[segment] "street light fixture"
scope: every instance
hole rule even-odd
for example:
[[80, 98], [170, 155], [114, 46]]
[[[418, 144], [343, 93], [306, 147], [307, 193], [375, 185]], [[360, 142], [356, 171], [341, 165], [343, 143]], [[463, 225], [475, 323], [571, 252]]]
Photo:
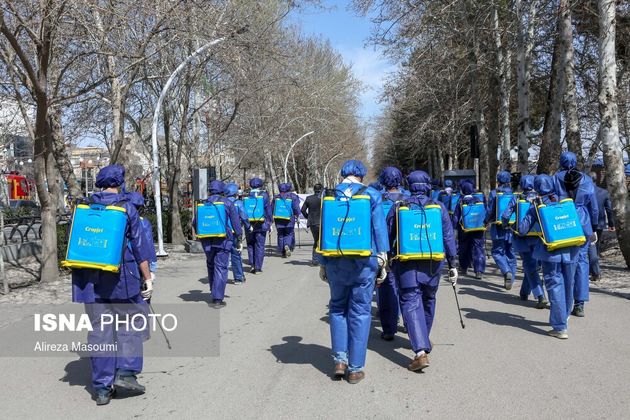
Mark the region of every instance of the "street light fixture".
[[287, 176], [287, 172], [288, 160], [291, 153], [293, 149], [301, 140], [314, 133], [314, 131], [310, 131], [299, 138], [293, 143], [289, 149], [285, 158], [284, 167], [284, 183], [288, 182]]
[[173, 72], [166, 82], [157, 101], [153, 117], [152, 128], [152, 149], [153, 171], [154, 195], [156, 214], [157, 235], [158, 243], [158, 249], [157, 256], [166, 256], [168, 255], [164, 249], [162, 222], [160, 179], [159, 152], [157, 137], [157, 129], [159, 117], [164, 99], [175, 77], [191, 62], [201, 54], [211, 47], [224, 41], [228, 37], [222, 37], [213, 40], [200, 47], [184, 60]]

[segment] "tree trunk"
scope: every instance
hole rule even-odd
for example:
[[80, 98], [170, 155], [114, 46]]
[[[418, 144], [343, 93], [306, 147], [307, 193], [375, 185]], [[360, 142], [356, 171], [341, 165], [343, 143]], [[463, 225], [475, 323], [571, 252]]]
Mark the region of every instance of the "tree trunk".
[[179, 140], [172, 170], [171, 178], [169, 184], [169, 193], [171, 205], [171, 209], [170, 213], [171, 221], [170, 225], [171, 231], [171, 243], [176, 244], [184, 244], [186, 240], [181, 222], [181, 216], [180, 201], [181, 195], [180, 191], [181, 173], [181, 165], [183, 153], [186, 143], [186, 139], [188, 131], [188, 115], [190, 100], [190, 87], [187, 87], [183, 96]]
[[561, 27], [560, 35], [563, 44], [566, 49], [566, 92], [564, 100], [564, 106], [566, 118], [566, 132], [565, 137], [568, 149], [576, 154], [579, 166], [583, 168], [584, 162], [580, 132], [575, 74], [572, 19], [571, 6], [567, 0], [563, 0], [564, 7], [561, 11]]
[[628, 267], [630, 268], [630, 216], [627, 211], [627, 203], [628, 193], [625, 181], [622, 146], [619, 136], [617, 101], [616, 58], [615, 44], [616, 32], [615, 24], [616, 4], [615, 0], [598, 0], [599, 18], [599, 76], [600, 84], [598, 97], [601, 122], [599, 134], [603, 148], [604, 161], [607, 172], [607, 187], [610, 194], [616, 219], [617, 236], [620, 248]]
[[501, 145], [501, 165], [504, 170], [511, 171], [511, 159], [510, 154], [511, 144], [510, 140], [509, 109], [510, 94], [509, 85], [510, 65], [511, 60], [509, 50], [504, 54], [499, 26], [498, 8], [495, 6], [493, 10], [493, 33], [497, 63], [498, 78], [499, 84], [499, 117]]
[[517, 130], [518, 136], [518, 156], [517, 171], [526, 175], [529, 171], [529, 148], [530, 126], [530, 71], [531, 53], [533, 46], [534, 27], [537, 1], [531, 1], [528, 17], [527, 32], [525, 32], [524, 19], [521, 0], [516, 0], [515, 6], [516, 10], [517, 28], [517, 90], [518, 112], [518, 126]]
[[[36, 111], [34, 152], [35, 182], [41, 208], [42, 248], [40, 274], [40, 281], [56, 281], [58, 277], [57, 242], [56, 217], [56, 198], [58, 193], [51, 135], [48, 117], [48, 101], [45, 95], [37, 96]], [[47, 77], [40, 73], [40, 79]]]
[[[557, 168], [558, 160], [561, 150], [561, 115], [565, 89], [566, 51], [562, 38], [557, 36], [554, 48], [551, 67], [551, 74], [547, 102], [547, 107], [544, 124], [537, 173], [545, 173], [550, 174]], [[561, 0], [559, 7], [558, 22], [558, 28], [560, 33], [562, 18], [560, 13], [568, 0]]]
[[479, 73], [479, 58], [480, 54], [478, 41], [476, 38], [473, 45], [473, 50], [471, 53], [471, 72], [472, 76], [471, 85], [471, 91], [474, 103], [473, 118], [477, 126], [478, 134], [478, 138], [480, 149], [480, 185], [483, 190], [487, 189], [490, 184], [489, 173], [489, 159], [495, 159], [495, 157], [489, 156], [488, 143], [488, 137], [485, 124], [484, 109], [485, 99], [481, 97], [479, 83], [481, 76]]
[[75, 198], [82, 197], [83, 193], [77, 180], [71, 163], [67, 153], [64, 141], [61, 120], [60, 111], [54, 107], [49, 110], [49, 122], [51, 129], [51, 134], [53, 139], [54, 153], [55, 158], [60, 174], [68, 189], [68, 193]]

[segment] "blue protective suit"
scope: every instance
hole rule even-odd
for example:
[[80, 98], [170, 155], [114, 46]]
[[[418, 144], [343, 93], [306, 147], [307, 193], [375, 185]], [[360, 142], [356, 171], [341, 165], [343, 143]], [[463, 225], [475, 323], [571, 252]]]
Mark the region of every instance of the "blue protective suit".
[[[398, 288], [401, 310], [413, 351], [417, 353], [422, 350], [429, 353], [432, 348], [429, 338], [435, 313], [436, 294], [438, 289], [439, 280], [444, 262], [426, 261], [410, 261], [404, 262], [394, 259], [391, 268], [396, 280]], [[429, 204], [439, 204], [442, 210], [442, 232], [444, 240], [444, 247], [449, 267], [455, 267], [455, 260], [457, 252], [451, 221], [447, 209], [443, 204], [435, 202], [429, 197], [431, 185], [429, 175], [422, 171], [414, 171], [408, 177], [408, 181], [412, 195], [406, 201], [411, 208], [423, 207]], [[387, 218], [391, 258], [396, 256], [396, 220], [395, 216], [396, 208], [392, 208]]]
[[[536, 244], [540, 242], [539, 238], [531, 236], [523, 236], [513, 233], [512, 238], [512, 244], [515, 250], [521, 257], [524, 276], [520, 292], [521, 298], [527, 298], [530, 292], [537, 298], [544, 295], [541, 280], [538, 271], [538, 261], [533, 255]], [[523, 191], [522, 198], [528, 200], [535, 200], [538, 196], [534, 189], [534, 181], [535, 177], [531, 175], [524, 175], [520, 181], [520, 186]], [[507, 226], [511, 216], [516, 210], [518, 197], [514, 196], [510, 201], [506, 210], [502, 213], [501, 217], [503, 225]]]
[[[217, 181], [212, 181], [210, 189], [210, 195], [205, 203], [219, 202], [223, 202], [225, 206], [227, 220], [225, 222], [227, 234], [225, 238], [200, 238], [206, 257], [209, 285], [213, 301], [223, 301], [228, 278], [228, 266], [229, 260], [235, 241], [242, 235], [241, 220], [237, 209], [233, 202], [228, 198], [221, 195], [224, 190], [223, 182]], [[216, 187], [212, 184], [217, 183]]]
[[295, 193], [291, 192], [292, 187], [290, 183], [284, 183], [279, 185], [280, 193], [275, 196], [273, 202], [275, 203], [276, 199], [291, 200], [291, 211], [292, 215], [290, 220], [280, 219], [275, 219], [275, 222], [277, 230], [277, 249], [284, 257], [285, 253], [284, 248], [287, 245], [292, 252], [295, 246], [295, 222], [299, 219], [300, 211], [299, 198]]
[[464, 182], [462, 185], [462, 195], [453, 213], [452, 220], [453, 226], [457, 226], [458, 232], [458, 243], [459, 265], [464, 273], [471, 265], [475, 273], [485, 273], [486, 262], [485, 243], [485, 231], [465, 232], [460, 224], [462, 205], [464, 204], [468, 205], [483, 202], [473, 195], [474, 191], [474, 185], [470, 182]]
[[[490, 224], [490, 234], [492, 242], [492, 249], [491, 253], [495, 262], [503, 275], [509, 274], [510, 282], [513, 283], [515, 279], [517, 262], [516, 257], [512, 248], [512, 231], [507, 225]], [[490, 223], [502, 216], [496, 214], [496, 208], [497, 192], [508, 193], [513, 193], [510, 183], [511, 177], [508, 171], [502, 171], [497, 175], [498, 187], [490, 192], [487, 216]]]
[[[543, 277], [547, 291], [550, 304], [550, 323], [554, 330], [562, 331], [567, 329], [567, 320], [573, 306], [573, 291], [578, 252], [578, 247], [570, 247], [552, 251], [548, 251], [542, 240], [537, 239], [532, 256], [542, 262]], [[535, 177], [534, 186], [541, 198], [542, 203], [546, 204], [558, 201], [558, 197], [555, 193], [553, 179], [547, 175], [539, 175]], [[537, 220], [536, 208], [532, 205], [518, 226], [520, 232], [528, 232]]]
[[581, 174], [582, 178], [576, 190], [571, 191], [566, 185], [565, 180], [568, 170], [576, 168], [577, 162], [576, 156], [571, 152], [563, 152], [560, 157], [560, 164], [561, 170], [556, 173], [554, 177], [554, 188], [557, 193], [560, 200], [567, 198], [573, 198], [580, 223], [581, 223], [587, 240], [585, 244], [580, 247], [578, 258], [578, 265], [576, 272], [574, 291], [574, 296], [575, 302], [581, 304], [589, 300], [589, 261], [588, 254], [590, 243], [590, 238], [597, 227], [599, 216], [599, 210], [595, 193], [595, 185], [591, 178], [585, 174]]
[[[243, 225], [248, 232], [251, 225], [250, 225], [244, 206], [243, 201], [237, 198], [238, 191], [238, 187], [235, 183], [226, 184], [224, 192], [228, 199], [233, 203], [237, 210], [241, 223], [241, 228]], [[237, 249], [238, 241], [233, 241], [233, 244], [230, 257], [230, 261], [232, 268], [235, 283], [236, 282], [241, 282], [245, 280], [242, 262], [242, 253]]]
[[[133, 374], [141, 372], [143, 363], [142, 351], [144, 332], [119, 330], [115, 332], [111, 325], [104, 327], [102, 332], [99, 325], [102, 313], [119, 313], [124, 309], [119, 304], [130, 304], [123, 311], [129, 314], [146, 313], [146, 306], [140, 294], [142, 279], [138, 268], [140, 263], [151, 259], [136, 208], [123, 193], [98, 192], [91, 196], [90, 201], [98, 204], [119, 206], [125, 208], [128, 218], [126, 238], [130, 246], [125, 246], [123, 260], [119, 274], [93, 269], [74, 269], [72, 273], [72, 302], [85, 303], [85, 310], [95, 330], [88, 334], [88, 343], [92, 345], [118, 343], [118, 352], [103, 353], [90, 358], [92, 370], [92, 385], [94, 389], [111, 388], [117, 370], [124, 370]], [[115, 174], [108, 174], [108, 169], [117, 165], [111, 165], [102, 169], [103, 175], [115, 180], [110, 183], [96, 183], [104, 188], [117, 186], [124, 181], [124, 168], [122, 180], [117, 179]]]
[[[325, 257], [321, 259], [327, 275], [331, 294], [329, 305], [329, 314], [333, 357], [336, 363], [346, 363], [351, 372], [364, 370], [368, 339], [371, 323], [371, 303], [378, 266], [377, 253], [387, 252], [389, 248], [380, 193], [372, 188], [368, 188], [362, 193], [370, 196], [371, 208], [372, 242], [372, 257]], [[349, 160], [343, 166], [341, 172], [343, 178], [352, 175], [363, 178], [368, 171], [360, 161]], [[353, 195], [363, 188], [363, 184], [343, 182], [336, 187], [338, 191]]]
[[[384, 335], [395, 335], [397, 331], [399, 312], [399, 300], [397, 287], [394, 273], [390, 271], [385, 280], [376, 290], [377, 298], [377, 303], [382, 330]], [[406, 199], [410, 196], [396, 188], [395, 190], [384, 193], [382, 197], [383, 203], [388, 202], [391, 204], [390, 213], [396, 204]], [[386, 218], [389, 215], [385, 214]]]
[[249, 182], [252, 189], [249, 194], [249, 197], [255, 197], [262, 196], [264, 200], [264, 210], [265, 222], [255, 222], [251, 223], [253, 231], [247, 233], [246, 237], [248, 253], [249, 263], [252, 267], [258, 271], [262, 271], [265, 254], [265, 245], [267, 232], [269, 231], [273, 221], [272, 214], [272, 206], [269, 194], [261, 189], [263, 185], [262, 181], [258, 178], [254, 178]]

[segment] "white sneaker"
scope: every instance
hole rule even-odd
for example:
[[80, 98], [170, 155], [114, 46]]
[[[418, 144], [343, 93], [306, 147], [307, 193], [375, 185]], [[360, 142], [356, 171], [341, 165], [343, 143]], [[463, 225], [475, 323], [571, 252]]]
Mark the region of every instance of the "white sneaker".
[[568, 339], [568, 335], [566, 330], [560, 330], [562, 331], [554, 330], [550, 330], [549, 332], [548, 330], [548, 335], [560, 339]]
[[288, 245], [285, 245], [284, 248], [285, 253], [286, 257], [290, 257], [291, 255], [291, 251]]

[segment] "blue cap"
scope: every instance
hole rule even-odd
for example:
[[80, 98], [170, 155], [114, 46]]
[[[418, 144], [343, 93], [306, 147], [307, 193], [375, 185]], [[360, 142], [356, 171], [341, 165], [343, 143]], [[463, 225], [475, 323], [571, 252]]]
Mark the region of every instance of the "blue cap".
[[553, 178], [546, 174], [540, 174], [535, 177], [534, 182], [534, 187], [537, 192], [541, 195], [546, 195], [554, 193], [554, 185]]
[[228, 197], [236, 196], [238, 193], [238, 185], [234, 183], [226, 183], [224, 187], [224, 194]]

